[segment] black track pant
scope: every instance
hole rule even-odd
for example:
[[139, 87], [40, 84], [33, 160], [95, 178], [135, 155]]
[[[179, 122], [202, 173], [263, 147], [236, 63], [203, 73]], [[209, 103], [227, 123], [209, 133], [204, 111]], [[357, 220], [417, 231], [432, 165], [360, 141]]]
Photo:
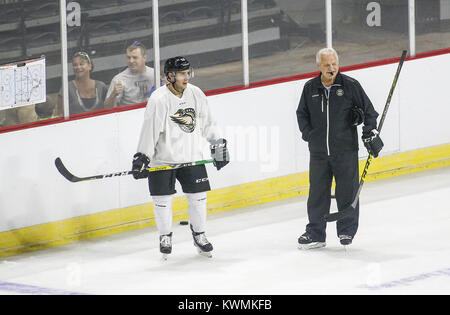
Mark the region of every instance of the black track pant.
[[[324, 215], [329, 213], [331, 201], [331, 188], [333, 175], [336, 182], [335, 194], [338, 208], [338, 210], [342, 210], [351, 204], [359, 186], [359, 175], [358, 152], [349, 151], [347, 152], [342, 152], [336, 155], [327, 156], [327, 154], [315, 153], [310, 153], [310, 168], [309, 172], [310, 186], [307, 208], [309, 223], [305, 229], [312, 237], [316, 241], [324, 242], [326, 238], [326, 223]], [[337, 221], [337, 234], [354, 236], [358, 230], [359, 208], [359, 202], [354, 214]]]

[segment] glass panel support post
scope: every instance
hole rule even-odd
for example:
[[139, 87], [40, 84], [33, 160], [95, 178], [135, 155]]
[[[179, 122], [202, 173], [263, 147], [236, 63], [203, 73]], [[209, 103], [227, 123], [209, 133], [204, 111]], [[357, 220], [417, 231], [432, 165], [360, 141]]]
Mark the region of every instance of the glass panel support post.
[[60, 0], [60, 26], [61, 50], [62, 82], [62, 91], [63, 115], [65, 119], [68, 119], [70, 114], [69, 111], [68, 81], [68, 59], [67, 46], [68, 48], [67, 41], [67, 25], [66, 0]]
[[332, 48], [332, 1], [330, 0], [325, 0], [325, 4], [326, 10], [325, 9], [326, 15], [326, 42], [327, 48]]
[[408, 0], [408, 23], [409, 31], [408, 29], [409, 37], [409, 56], [413, 58], [416, 54], [416, 41], [415, 20], [415, 0]]
[[241, 0], [241, 9], [242, 31], [242, 50], [243, 72], [243, 78], [244, 86], [247, 87], [249, 86], [249, 47], [248, 24], [248, 0]]
[[152, 6], [153, 28], [153, 48], [154, 70], [154, 85], [155, 89], [159, 88], [160, 86], [160, 55], [159, 32], [159, 13], [158, 0], [152, 0]]

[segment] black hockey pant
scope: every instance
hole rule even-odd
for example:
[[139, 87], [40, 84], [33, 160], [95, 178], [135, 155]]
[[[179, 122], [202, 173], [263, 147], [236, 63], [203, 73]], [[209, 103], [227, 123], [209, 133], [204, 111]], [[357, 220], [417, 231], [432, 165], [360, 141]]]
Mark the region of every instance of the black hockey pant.
[[[331, 201], [331, 189], [333, 175], [336, 183], [335, 194], [338, 210], [342, 210], [351, 204], [359, 186], [359, 175], [358, 152], [349, 151], [329, 156], [327, 154], [315, 153], [310, 153], [310, 168], [309, 172], [310, 186], [307, 208], [309, 223], [305, 230], [310, 234], [314, 241], [324, 242], [326, 238], [326, 223], [324, 215], [329, 213]], [[358, 230], [359, 208], [359, 202], [358, 202], [355, 213], [342, 219], [337, 222], [337, 234], [354, 236]]]

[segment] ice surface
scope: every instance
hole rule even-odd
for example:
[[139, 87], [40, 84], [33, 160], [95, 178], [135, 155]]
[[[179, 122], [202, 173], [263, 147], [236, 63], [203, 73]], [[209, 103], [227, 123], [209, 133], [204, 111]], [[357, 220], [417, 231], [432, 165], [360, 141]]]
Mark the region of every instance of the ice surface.
[[450, 167], [446, 167], [378, 181], [365, 184], [361, 197], [360, 227], [352, 245], [345, 250], [339, 243], [334, 223], [329, 223], [327, 231], [327, 248], [305, 251], [297, 250], [297, 239], [307, 225], [306, 208], [306, 196], [209, 215], [207, 235], [215, 248], [212, 259], [199, 256], [194, 248], [189, 228], [174, 223], [173, 252], [167, 261], [163, 261], [159, 252], [158, 235], [155, 227], [143, 229], [0, 259], [0, 294], [191, 294], [271, 294], [450, 294]]

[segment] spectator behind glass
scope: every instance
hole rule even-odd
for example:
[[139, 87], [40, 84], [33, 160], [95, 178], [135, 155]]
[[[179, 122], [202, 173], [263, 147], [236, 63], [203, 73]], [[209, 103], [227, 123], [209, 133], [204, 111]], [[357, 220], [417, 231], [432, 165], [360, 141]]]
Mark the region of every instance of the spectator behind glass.
[[145, 46], [136, 41], [126, 49], [127, 63], [127, 69], [126, 69], [115, 76], [111, 81], [105, 102], [105, 107], [109, 108], [126, 105], [147, 102], [151, 91], [154, 86], [154, 69], [145, 65], [146, 61], [147, 55]]
[[40, 103], [35, 105], [35, 113], [37, 114], [38, 120], [42, 120], [54, 118], [58, 117], [55, 113], [55, 103], [53, 97], [47, 94], [47, 98], [46, 102]]
[[35, 104], [13, 108], [8, 109], [0, 110], [0, 128], [15, 125], [37, 121], [38, 117], [35, 111]]
[[[107, 88], [106, 84], [103, 82], [91, 79], [90, 75], [94, 68], [93, 63], [88, 54], [84, 52], [76, 52], [72, 60], [72, 66], [75, 77], [76, 78], [69, 83], [69, 109], [70, 115], [102, 109], [104, 108], [104, 101], [106, 96]], [[62, 112], [62, 88], [59, 93], [58, 102], [58, 107], [61, 114]]]

